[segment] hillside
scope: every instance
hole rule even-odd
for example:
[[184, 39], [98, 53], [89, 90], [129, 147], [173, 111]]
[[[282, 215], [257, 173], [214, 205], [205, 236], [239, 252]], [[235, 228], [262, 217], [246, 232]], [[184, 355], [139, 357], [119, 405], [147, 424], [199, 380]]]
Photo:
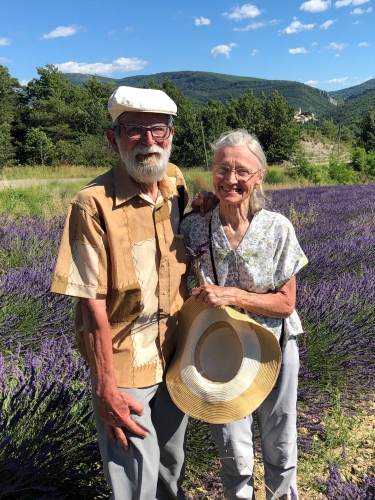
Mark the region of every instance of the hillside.
[[[285, 97], [289, 104], [301, 109], [303, 113], [314, 113], [318, 119], [331, 119], [336, 123], [348, 126], [352, 129], [356, 130], [356, 122], [361, 119], [372, 105], [375, 98], [375, 78], [358, 85], [329, 93], [298, 82], [282, 80], [269, 80], [256, 78], [195, 71], [182, 71], [180, 72], [170, 72], [133, 76], [120, 79], [116, 79], [98, 76], [98, 80], [104, 83], [113, 82], [118, 86], [123, 85], [138, 87], [148, 85], [151, 79], [161, 85], [166, 77], [173, 82], [197, 107], [204, 106], [211, 99], [225, 103], [231, 94], [236, 99], [251, 89], [257, 98], [262, 91], [268, 96], [275, 90]], [[81, 85], [93, 76], [85, 74], [64, 74], [72, 84]]]
[[368, 89], [357, 95], [355, 94], [346, 98], [344, 102], [342, 102], [332, 110], [325, 115], [325, 118], [331, 119], [336, 123], [350, 127], [353, 131], [357, 129], [357, 122], [360, 121], [375, 101], [375, 88], [371, 89]]
[[375, 78], [367, 81], [361, 84], [347, 88], [336, 91], [329, 92], [331, 97], [336, 100], [346, 101], [348, 99], [358, 97], [365, 92], [375, 89]]
[[[160, 85], [167, 77], [197, 106], [205, 105], [211, 99], [226, 102], [230, 95], [237, 98], [252, 89], [257, 98], [262, 91], [268, 96], [276, 90], [285, 97], [289, 104], [302, 109], [303, 112], [313, 112], [319, 117], [331, 111], [335, 107], [330, 100], [329, 93], [298, 82], [279, 80], [270, 80], [255, 78], [194, 71], [183, 71], [179, 72], [159, 73], [152, 75], [143, 75], [128, 77], [120, 79], [114, 79], [97, 76], [98, 80], [104, 83], [114, 81], [117, 86], [124, 85], [138, 87], [148, 85], [151, 78]], [[91, 75], [75, 74], [64, 74], [70, 82], [79, 85], [90, 79]]]

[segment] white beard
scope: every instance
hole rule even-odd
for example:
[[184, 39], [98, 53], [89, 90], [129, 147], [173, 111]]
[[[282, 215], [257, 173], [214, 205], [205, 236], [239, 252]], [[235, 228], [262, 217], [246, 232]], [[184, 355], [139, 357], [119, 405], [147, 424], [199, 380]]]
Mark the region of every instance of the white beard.
[[[119, 144], [119, 153], [129, 175], [137, 182], [147, 184], [160, 181], [163, 177], [166, 171], [172, 147], [172, 142], [170, 138], [168, 146], [164, 149], [155, 143], [153, 146], [147, 146], [140, 144], [130, 151], [124, 151]], [[138, 161], [136, 157], [139, 154], [149, 154], [152, 153], [157, 153], [161, 156], [147, 158], [143, 161]]]

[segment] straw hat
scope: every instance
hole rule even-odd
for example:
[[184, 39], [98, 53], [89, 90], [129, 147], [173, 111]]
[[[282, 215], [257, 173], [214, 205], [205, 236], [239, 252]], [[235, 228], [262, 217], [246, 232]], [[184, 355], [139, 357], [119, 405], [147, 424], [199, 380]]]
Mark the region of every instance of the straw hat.
[[166, 382], [172, 400], [182, 411], [195, 418], [211, 423], [227, 423], [240, 419], [253, 412], [264, 400], [275, 385], [281, 365], [281, 352], [278, 340], [273, 333], [247, 316], [229, 307], [221, 307], [206, 309], [191, 297], [185, 303], [179, 314], [177, 351], [166, 376]]

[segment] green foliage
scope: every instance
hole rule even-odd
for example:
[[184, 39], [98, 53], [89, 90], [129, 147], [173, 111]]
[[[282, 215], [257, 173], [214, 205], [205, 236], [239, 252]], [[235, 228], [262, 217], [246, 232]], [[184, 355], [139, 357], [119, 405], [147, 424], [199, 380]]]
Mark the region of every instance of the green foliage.
[[359, 125], [360, 132], [359, 134], [358, 145], [363, 147], [367, 152], [371, 151], [375, 151], [375, 100], [372, 108], [368, 111], [361, 121]]
[[329, 160], [329, 167], [328, 171], [330, 179], [332, 179], [335, 183], [340, 184], [348, 184], [352, 183], [355, 177], [352, 169], [345, 163], [341, 162], [336, 156], [332, 155]]
[[286, 179], [285, 173], [278, 167], [269, 167], [267, 170], [266, 174], [265, 181], [267, 184], [282, 184]]
[[263, 125], [258, 133], [258, 137], [266, 153], [267, 159], [269, 163], [279, 163], [290, 158], [297, 150], [299, 146], [300, 134], [300, 129], [294, 119], [294, 108], [288, 105], [287, 101], [276, 90], [267, 101], [263, 101]]
[[[161, 85], [166, 78], [175, 84], [192, 103], [198, 108], [206, 106], [209, 100], [219, 101], [224, 104], [232, 95], [236, 100], [251, 90], [258, 99], [262, 92], [269, 98], [276, 90], [287, 100], [288, 104], [297, 108], [301, 107], [304, 112], [312, 112], [321, 115], [335, 109], [326, 92], [298, 82], [281, 80], [272, 80], [196, 71], [182, 71], [178, 72], [167, 72], [150, 75], [138, 75], [115, 80], [116, 86], [125, 85], [136, 87], [147, 86], [151, 77], [156, 84]], [[65, 74], [68, 79], [78, 85], [82, 85], [90, 77], [80, 74]], [[110, 78], [98, 77], [99, 82], [110, 82]]]
[[38, 128], [30, 128], [27, 132], [24, 147], [24, 151], [27, 155], [28, 161], [31, 165], [37, 165], [41, 164], [43, 166], [46, 164], [51, 165], [55, 156], [55, 149], [51, 139], [43, 131]]
[[371, 151], [367, 152], [364, 148], [357, 147], [352, 150], [351, 157], [351, 165], [354, 171], [361, 173], [364, 178], [368, 177], [373, 178], [375, 177], [375, 151]]
[[5, 166], [9, 165], [14, 161], [16, 150], [12, 133], [12, 125], [16, 115], [17, 109], [17, 105], [19, 96], [15, 89], [20, 87], [20, 86], [17, 80], [11, 77], [6, 67], [0, 65], [0, 172]]
[[338, 132], [339, 130], [338, 126], [334, 124], [332, 120], [323, 120], [320, 126], [320, 130], [322, 135], [332, 140], [336, 140], [338, 136]]
[[299, 153], [294, 160], [295, 169], [297, 176], [304, 178], [316, 184], [320, 184], [324, 180], [324, 176], [321, 168], [311, 164], [306, 157], [306, 156], [301, 153]]

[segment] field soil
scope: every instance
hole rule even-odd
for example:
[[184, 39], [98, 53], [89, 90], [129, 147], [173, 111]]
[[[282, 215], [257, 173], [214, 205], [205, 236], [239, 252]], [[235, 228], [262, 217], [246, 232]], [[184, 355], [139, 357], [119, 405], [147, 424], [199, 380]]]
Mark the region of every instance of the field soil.
[[[325, 141], [324, 142], [317, 140], [312, 139], [310, 140], [301, 140], [301, 146], [305, 154], [309, 157], [327, 157], [327, 161], [329, 156], [334, 154], [337, 155], [338, 153], [338, 145], [334, 143]], [[340, 155], [348, 155], [349, 151], [348, 147], [346, 145], [340, 144]]]
[[[358, 426], [351, 433], [351, 441], [350, 445], [346, 447], [346, 465], [340, 467], [341, 474], [348, 481], [355, 481], [375, 463], [375, 402], [368, 407], [367, 415], [360, 416]], [[328, 478], [327, 464], [316, 461], [314, 455], [311, 455], [311, 467], [306, 467], [304, 471], [299, 470], [297, 474], [297, 480], [300, 500], [323, 500], [324, 496], [319, 494], [311, 488], [310, 484], [313, 479], [318, 478], [324, 480]], [[266, 500], [265, 488], [262, 482], [264, 474], [264, 469], [261, 462], [257, 461], [254, 468], [255, 486], [255, 496], [256, 500]], [[342, 462], [342, 446], [335, 450], [337, 461]], [[331, 458], [332, 462], [336, 458]]]

